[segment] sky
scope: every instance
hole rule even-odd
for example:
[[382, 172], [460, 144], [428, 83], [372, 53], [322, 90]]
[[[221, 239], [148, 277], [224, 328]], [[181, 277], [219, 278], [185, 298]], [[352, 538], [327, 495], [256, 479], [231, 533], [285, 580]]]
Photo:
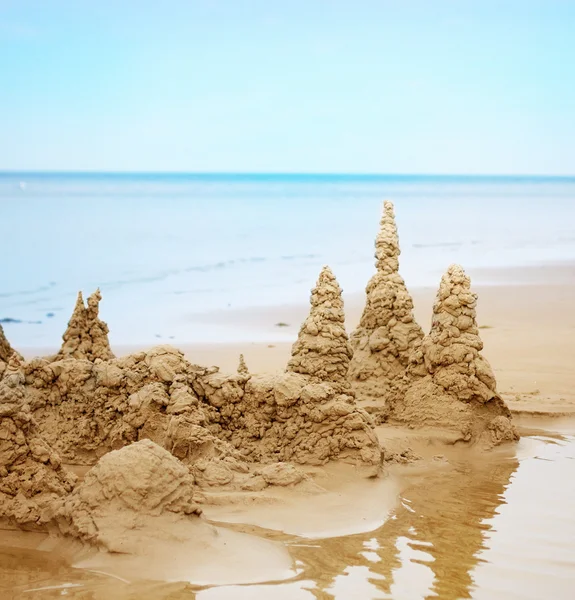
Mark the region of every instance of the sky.
[[0, 170], [373, 173], [575, 175], [575, 0], [112, 0], [0, 0]]

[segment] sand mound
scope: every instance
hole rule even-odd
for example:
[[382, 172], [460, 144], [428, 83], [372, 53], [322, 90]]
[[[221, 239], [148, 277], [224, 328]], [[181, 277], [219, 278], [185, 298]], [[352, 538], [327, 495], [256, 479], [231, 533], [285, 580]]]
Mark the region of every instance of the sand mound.
[[99, 319], [99, 303], [101, 299], [101, 294], [98, 290], [88, 298], [87, 308], [84, 304], [82, 293], [79, 292], [74, 310], [63, 337], [63, 344], [55, 359], [70, 358], [93, 360], [97, 359], [108, 360], [114, 357], [110, 347], [108, 337], [109, 330], [107, 324]]
[[398, 270], [400, 250], [392, 202], [386, 201], [378, 235], [375, 242], [376, 273], [369, 282], [366, 289], [366, 304], [358, 327], [352, 334], [350, 338], [353, 354], [349, 370], [349, 378], [359, 400], [386, 400], [388, 410], [395, 400], [403, 395], [407, 383], [406, 374], [410, 354], [423, 338], [423, 332], [413, 317], [413, 301]]
[[461, 439], [479, 441], [488, 445], [495, 445], [504, 441], [517, 439], [517, 434], [511, 422], [511, 413], [496, 391], [496, 382], [490, 365], [480, 353], [483, 347], [476, 321], [476, 309], [477, 295], [471, 292], [469, 278], [460, 266], [452, 265], [443, 276], [434, 306], [431, 331], [423, 340], [421, 346], [413, 353], [409, 370], [414, 380], [409, 386], [403, 399], [395, 404], [392, 418], [416, 426], [436, 426], [460, 432]]
[[149, 440], [143, 440], [104, 455], [87, 474], [84, 479], [69, 496], [62, 500], [56, 515], [56, 522], [61, 533], [113, 550], [108, 541], [110, 535], [117, 536], [117, 531], [133, 528], [136, 519], [143, 516], [159, 516], [169, 512], [181, 515], [197, 515], [201, 512], [193, 500], [194, 479], [188, 468], [168, 452]]
[[322, 269], [316, 286], [312, 291], [310, 300], [311, 304], [310, 312], [300, 329], [297, 341], [293, 345], [291, 358], [287, 367], [288, 371], [309, 376], [320, 381], [345, 382], [352, 353], [345, 327], [345, 317], [341, 289], [330, 269], [326, 266]]
[[70, 492], [75, 482], [75, 477], [61, 468], [60, 457], [41, 436], [26, 400], [24, 378], [18, 356], [13, 353], [4, 376], [0, 382], [0, 520], [8, 524], [15, 524], [29, 528], [40, 528], [47, 523], [50, 518], [54, 500]]

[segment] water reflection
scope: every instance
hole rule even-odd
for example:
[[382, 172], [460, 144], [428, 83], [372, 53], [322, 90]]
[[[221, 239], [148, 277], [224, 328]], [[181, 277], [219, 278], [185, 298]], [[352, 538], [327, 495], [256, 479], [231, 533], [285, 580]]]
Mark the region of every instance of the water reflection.
[[449, 464], [435, 469], [403, 470], [401, 499], [392, 516], [378, 530], [368, 533], [313, 541], [274, 532], [258, 532], [284, 542], [294, 560], [298, 575], [290, 581], [258, 585], [226, 586], [201, 589], [184, 583], [120, 582], [101, 574], [72, 569], [48, 554], [30, 550], [0, 549], [0, 598], [51, 598], [61, 597], [93, 599], [159, 598], [211, 600], [235, 598], [346, 599], [353, 598], [416, 599], [439, 598], [447, 600], [459, 598], [571, 598], [570, 591], [575, 589], [575, 522], [571, 508], [575, 500], [575, 436], [561, 438], [526, 438], [520, 444], [517, 455], [501, 454], [449, 456]]
[[314, 595], [318, 598], [424, 598], [439, 597], [443, 599], [470, 598], [473, 581], [471, 574], [479, 559], [478, 555], [485, 543], [486, 520], [492, 518], [503, 500], [503, 494], [519, 464], [515, 458], [507, 455], [492, 454], [479, 457], [467, 457], [451, 461], [450, 467], [406, 475], [399, 505], [393, 516], [379, 529], [371, 533], [316, 541], [317, 548], [294, 545], [290, 547], [292, 554], [306, 565], [302, 577], [316, 581], [318, 587]]

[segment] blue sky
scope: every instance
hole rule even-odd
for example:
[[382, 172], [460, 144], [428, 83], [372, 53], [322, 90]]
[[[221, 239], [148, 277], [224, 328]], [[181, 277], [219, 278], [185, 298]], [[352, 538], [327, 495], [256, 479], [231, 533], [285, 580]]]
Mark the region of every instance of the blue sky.
[[153, 0], [0, 0], [0, 170], [229, 171], [303, 172], [575, 174], [575, 0], [377, 0]]

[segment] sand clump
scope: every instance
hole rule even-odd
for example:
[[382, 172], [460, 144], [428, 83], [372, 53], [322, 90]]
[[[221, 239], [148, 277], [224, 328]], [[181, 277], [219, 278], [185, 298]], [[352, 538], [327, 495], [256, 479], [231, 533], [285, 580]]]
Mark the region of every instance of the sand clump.
[[75, 476], [62, 469], [60, 456], [43, 437], [26, 401], [25, 381], [19, 358], [13, 353], [0, 384], [0, 523], [32, 529], [44, 526], [50, 519], [54, 500], [69, 493], [75, 482]]
[[386, 405], [384, 412], [386, 416], [396, 399], [402, 397], [408, 382], [406, 375], [411, 353], [420, 343], [423, 338], [423, 331], [414, 319], [412, 299], [399, 272], [399, 262], [400, 250], [393, 204], [386, 200], [380, 225], [380, 229], [375, 242], [375, 254], [377, 271], [366, 286], [366, 303], [358, 328], [351, 334], [351, 344], [353, 355], [349, 370], [349, 378], [359, 400], [385, 400]]
[[109, 330], [107, 324], [99, 319], [99, 304], [102, 297], [99, 289], [88, 298], [86, 307], [81, 292], [79, 292], [75, 306], [67, 328], [63, 336], [63, 343], [55, 359], [61, 359], [66, 358], [85, 359], [93, 361], [96, 359], [109, 360], [114, 357], [110, 347], [108, 336]]
[[55, 519], [59, 532], [111, 551], [122, 551], [119, 543], [127, 531], [135, 528], [137, 523], [145, 517], [157, 517], [170, 513], [181, 516], [199, 515], [202, 511], [194, 501], [194, 478], [187, 467], [166, 450], [149, 440], [143, 440], [107, 454], [99, 460], [73, 492], [59, 502]]
[[480, 442], [488, 447], [519, 438], [511, 421], [511, 413], [497, 392], [494, 374], [488, 362], [481, 354], [483, 347], [476, 320], [477, 295], [471, 292], [470, 279], [459, 265], [452, 265], [443, 276], [433, 309], [432, 329], [412, 355], [409, 370], [411, 381], [403, 398], [395, 404], [392, 417], [413, 427], [433, 426], [456, 431], [460, 440]]

